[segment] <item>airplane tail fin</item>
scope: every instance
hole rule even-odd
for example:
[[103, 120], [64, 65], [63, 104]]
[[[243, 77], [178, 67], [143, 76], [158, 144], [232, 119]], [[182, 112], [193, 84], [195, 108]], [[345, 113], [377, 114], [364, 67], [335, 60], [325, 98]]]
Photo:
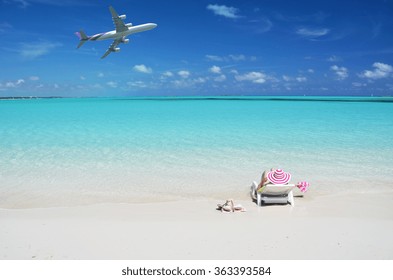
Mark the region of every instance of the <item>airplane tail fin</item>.
[[79, 46], [78, 44], [77, 48], [80, 48], [83, 44], [89, 40], [89, 38], [83, 30], [78, 31], [80, 32], [75, 32], [75, 33], [78, 37], [80, 41]]

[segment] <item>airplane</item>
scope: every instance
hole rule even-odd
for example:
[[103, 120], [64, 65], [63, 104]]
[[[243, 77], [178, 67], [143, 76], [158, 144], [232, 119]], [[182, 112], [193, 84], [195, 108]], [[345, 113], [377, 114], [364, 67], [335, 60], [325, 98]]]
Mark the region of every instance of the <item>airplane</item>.
[[97, 41], [109, 39], [113, 39], [114, 40], [103, 56], [100, 58], [102, 59], [109, 55], [112, 52], [119, 52], [121, 48], [117, 47], [120, 43], [128, 44], [130, 39], [126, 39], [126, 36], [136, 33], [150, 30], [156, 28], [157, 24], [153, 23], [149, 23], [133, 26], [131, 22], [126, 24], [122, 21], [126, 19], [126, 15], [119, 15], [111, 5], [109, 9], [116, 29], [108, 32], [96, 34], [92, 36], [87, 36], [85, 32], [81, 30], [75, 33], [79, 38], [80, 42], [77, 48], [79, 48], [88, 41]]

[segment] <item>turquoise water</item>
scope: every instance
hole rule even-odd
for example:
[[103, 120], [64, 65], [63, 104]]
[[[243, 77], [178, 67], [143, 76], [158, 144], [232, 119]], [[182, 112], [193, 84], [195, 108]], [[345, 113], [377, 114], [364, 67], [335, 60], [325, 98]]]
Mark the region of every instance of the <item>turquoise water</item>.
[[308, 196], [344, 192], [378, 192], [393, 191], [393, 100], [388, 98], [239, 98], [192, 98], [62, 99], [0, 100], [0, 207], [10, 208], [60, 206], [114, 202], [138, 202], [185, 199], [225, 198], [247, 199], [251, 180], [258, 180], [263, 170], [272, 167], [280, 167], [292, 173], [294, 181], [307, 180], [312, 184]]

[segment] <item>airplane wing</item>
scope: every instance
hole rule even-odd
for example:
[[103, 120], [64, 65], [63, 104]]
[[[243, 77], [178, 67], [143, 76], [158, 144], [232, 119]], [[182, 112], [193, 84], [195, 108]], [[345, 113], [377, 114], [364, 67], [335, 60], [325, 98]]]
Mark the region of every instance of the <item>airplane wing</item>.
[[111, 5], [109, 8], [109, 9], [111, 13], [112, 17], [112, 19], [114, 23], [116, 30], [116, 32], [123, 32], [128, 30], [128, 28], [124, 23], [122, 19]]
[[100, 58], [102, 59], [109, 55], [111, 52], [115, 52], [116, 50], [116, 48], [120, 43], [122, 39], [121, 38], [119, 39], [114, 40], [103, 56]]

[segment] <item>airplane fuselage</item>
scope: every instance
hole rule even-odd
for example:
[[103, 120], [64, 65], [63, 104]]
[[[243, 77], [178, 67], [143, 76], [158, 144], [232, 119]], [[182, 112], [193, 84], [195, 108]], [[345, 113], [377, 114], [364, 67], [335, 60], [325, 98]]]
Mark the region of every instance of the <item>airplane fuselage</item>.
[[154, 23], [147, 23], [139, 25], [134, 26], [130, 23], [125, 24], [123, 20], [126, 20], [126, 15], [119, 15], [112, 6], [109, 6], [109, 9], [112, 16], [112, 20], [115, 26], [115, 30], [107, 32], [96, 34], [92, 36], [87, 36], [85, 32], [81, 29], [80, 31], [75, 33], [78, 37], [80, 41], [77, 48], [79, 48], [88, 41], [98, 41], [110, 39], [114, 40], [107, 50], [101, 58], [102, 59], [109, 55], [112, 52], [119, 52], [121, 48], [117, 47], [120, 43], [126, 44], [130, 41], [126, 37], [133, 34], [150, 30], [158, 26]]
[[128, 36], [132, 34], [133, 34], [150, 30], [158, 26], [154, 23], [147, 23], [145, 24], [144, 24], [128, 27], [128, 30], [121, 32], [116, 32], [115, 30], [103, 33], [96, 34], [90, 37], [89, 38], [90, 41], [98, 41], [102, 40], [113, 39], [113, 40]]

